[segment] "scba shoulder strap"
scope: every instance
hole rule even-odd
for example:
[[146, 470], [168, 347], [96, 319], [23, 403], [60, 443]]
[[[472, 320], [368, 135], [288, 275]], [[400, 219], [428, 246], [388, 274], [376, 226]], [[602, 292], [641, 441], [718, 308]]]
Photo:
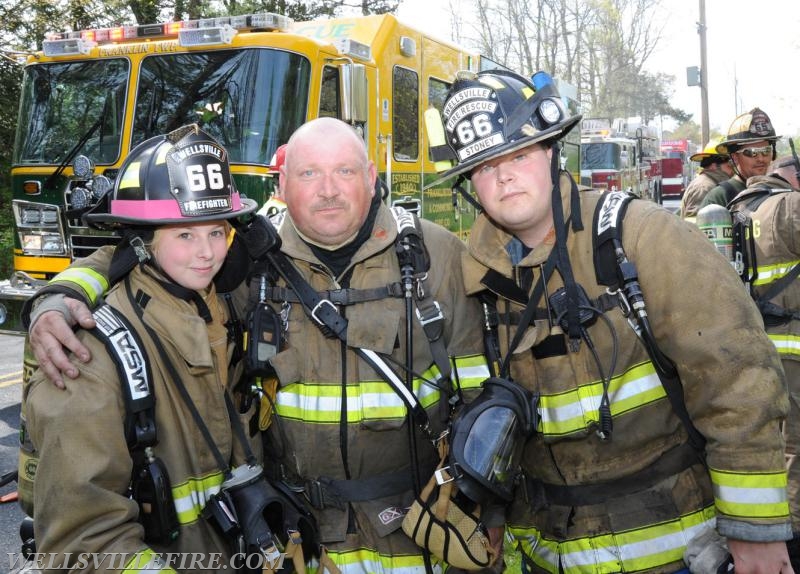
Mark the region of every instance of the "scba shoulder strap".
[[659, 348], [652, 331], [646, 310], [644, 296], [638, 281], [638, 274], [635, 264], [628, 259], [622, 244], [622, 225], [628, 207], [634, 197], [624, 191], [604, 192], [595, 210], [593, 225], [594, 230], [593, 241], [595, 271], [597, 283], [608, 287], [610, 293], [617, 293], [624, 314], [629, 318], [629, 323], [642, 342], [653, 364], [675, 414], [679, 417], [687, 431], [690, 442], [698, 453], [703, 453], [706, 440], [692, 422], [686, 407], [682, 384], [674, 364]]
[[122, 314], [105, 302], [97, 308], [93, 315], [97, 326], [89, 332], [104, 344], [116, 367], [122, 388], [125, 407], [125, 435], [133, 465], [128, 495], [139, 504], [138, 521], [143, 525], [145, 542], [169, 545], [178, 537], [180, 528], [166, 465], [151, 450], [158, 442], [155, 412], [155, 400], [152, 374], [146, 350], [136, 330]]
[[157, 436], [155, 420], [155, 398], [153, 392], [153, 379], [147, 354], [141, 339], [130, 323], [123, 315], [105, 302], [96, 309], [93, 315], [97, 326], [89, 332], [103, 343], [112, 358], [117, 370], [122, 386], [126, 412], [125, 428], [126, 440], [131, 451], [142, 450], [157, 443]]
[[441, 375], [439, 382], [440, 389], [450, 394], [449, 383], [453, 372], [442, 335], [444, 331], [444, 317], [439, 303], [432, 297], [427, 285], [430, 258], [425, 243], [421, 224], [416, 215], [398, 205], [390, 209], [397, 228], [397, 237], [395, 241], [395, 249], [401, 271], [401, 282], [371, 289], [357, 289], [349, 288], [316, 292], [306, 282], [299, 279], [288, 258], [281, 257], [278, 250], [273, 257], [279, 274], [288, 275], [295, 278], [289, 288], [272, 285], [264, 288], [264, 299], [279, 303], [300, 303], [314, 310], [314, 319], [340, 338], [344, 336], [346, 323], [336, 310], [336, 305], [347, 305], [389, 298], [404, 298], [410, 292], [416, 307], [416, 315], [429, 343], [432, 357]]
[[758, 307], [767, 326], [773, 326], [783, 324], [793, 319], [800, 319], [800, 314], [770, 302], [792, 283], [800, 274], [800, 264], [794, 264], [784, 276], [772, 283], [767, 290], [759, 294], [754, 290], [754, 283], [758, 276], [758, 265], [755, 247], [755, 236], [752, 216], [761, 204], [774, 195], [791, 192], [791, 189], [777, 189], [764, 186], [756, 188], [741, 197], [742, 201], [731, 207], [733, 246], [735, 260], [734, 266]]

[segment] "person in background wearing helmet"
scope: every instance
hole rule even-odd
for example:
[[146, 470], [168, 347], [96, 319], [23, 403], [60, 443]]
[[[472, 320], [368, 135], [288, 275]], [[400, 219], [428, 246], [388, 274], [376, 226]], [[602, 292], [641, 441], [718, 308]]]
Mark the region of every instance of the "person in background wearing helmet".
[[[618, 206], [629, 200], [624, 193], [579, 192], [569, 174], [559, 170], [559, 142], [581, 119], [568, 116], [552, 81], [540, 72], [531, 80], [510, 72], [459, 72], [447, 95], [442, 112], [445, 139], [455, 166], [441, 176], [468, 178], [483, 210], [471, 230], [463, 270], [468, 294], [480, 295], [496, 308], [500, 357], [499, 375], [525, 388], [534, 398], [538, 419], [533, 436], [523, 443], [522, 476], [507, 511], [506, 526], [524, 556], [525, 572], [568, 574], [590, 572], [688, 572], [683, 555], [699, 535], [726, 537], [738, 573], [790, 573], [785, 541], [791, 538], [781, 426], [788, 404], [779, 356], [761, 327], [761, 319], [735, 273], [698, 229], [651, 202], [630, 200], [626, 206], [621, 244], [613, 250], [611, 260], [595, 260], [595, 227], [607, 231]], [[647, 312], [622, 310], [618, 293], [600, 283], [599, 272], [616, 280], [622, 271], [628, 304], [641, 288]], [[686, 557], [696, 571], [714, 571], [725, 560], [711, 543], [698, 546]], [[682, 383], [682, 398], [662, 385], [655, 365], [669, 365], [656, 351], [669, 357]], [[658, 348], [649, 353], [628, 319]], [[705, 295], [708, 284], [716, 286], [713, 305]], [[437, 148], [430, 151], [441, 158], [446, 150]]]
[[[364, 141], [351, 126], [332, 118], [318, 118], [303, 125], [289, 139], [279, 182], [287, 205], [286, 218], [280, 229], [280, 249], [317, 294], [336, 298], [341, 315], [347, 318], [346, 343], [320, 329], [318, 321], [307, 316], [294, 293], [282, 280], [268, 291], [282, 298], [268, 301], [283, 316], [286, 345], [270, 361], [280, 382], [275, 402], [275, 422], [263, 433], [272, 471], [312, 500], [326, 554], [322, 565], [330, 572], [333, 565], [343, 572], [422, 574], [430, 569], [431, 561], [401, 529], [405, 510], [413, 499], [415, 474], [427, 482], [440, 458], [430, 439], [445, 429], [448, 401], [455, 391], [469, 396], [488, 375], [481, 334], [482, 316], [478, 300], [465, 296], [460, 264], [465, 245], [451, 232], [425, 219], [419, 222], [431, 265], [414, 296], [435, 300], [439, 317], [421, 316], [407, 324], [407, 298], [398, 292], [401, 276], [397, 252], [398, 222], [376, 192], [376, 167], [368, 158]], [[90, 358], [86, 349], [68, 336], [69, 328], [62, 314], [71, 314], [82, 325], [87, 319], [83, 303], [67, 297], [70, 307], [32, 316], [31, 343], [41, 367], [57, 384], [63, 372], [71, 378], [78, 366], [63, 362], [61, 345]], [[354, 350], [361, 347], [387, 358], [404, 382], [410, 382], [431, 422], [427, 437], [408, 419], [406, 409], [398, 394]], [[93, 256], [77, 263], [52, 281], [63, 285], [78, 269], [104, 270], [91, 267]], [[416, 447], [414, 456], [410, 448], [412, 429]], [[442, 357], [452, 374], [443, 375]], [[47, 305], [48, 296], [35, 311]], [[436, 571], [444, 567], [433, 560]], [[253, 281], [256, 294], [260, 281]]]
[[84, 216], [89, 223], [119, 230], [123, 237], [113, 253], [111, 268], [115, 282], [104, 302], [128, 321], [146, 350], [149, 387], [156, 398], [154, 418], [158, 442], [146, 456], [160, 460], [173, 489], [166, 495], [177, 511], [176, 536], [150, 541], [155, 533], [144, 528], [141, 513], [152, 512], [146, 503], [140, 508], [128, 489], [138, 484], [131, 452], [126, 441], [126, 408], [119, 366], [98, 335], [81, 328], [75, 335], [95, 359], [81, 368], [80, 375], [65, 393], [54, 387], [41, 370], [34, 373], [24, 395], [28, 429], [39, 458], [34, 485], [35, 533], [38, 552], [57, 553], [54, 563], [66, 569], [87, 568], [78, 561], [82, 553], [93, 553], [104, 562], [97, 570], [89, 557], [91, 571], [175, 571], [156, 556], [156, 552], [218, 553], [222, 561], [232, 556], [228, 544], [200, 514], [209, 496], [218, 490], [230, 468], [252, 454], [254, 445], [238, 443], [235, 427], [243, 422], [229, 418], [225, 397], [238, 377], [240, 366], [231, 362], [233, 350], [225, 323], [233, 319], [216, 291], [214, 281], [224, 273], [230, 227], [228, 220], [255, 211], [254, 201], [239, 196], [229, 172], [226, 150], [193, 124], [144, 142], [132, 150], [122, 167], [107, 212], [96, 210]]
[[701, 202], [710, 191], [724, 181], [734, 176], [733, 168], [727, 154], [717, 154], [716, 147], [723, 138], [715, 138], [708, 143], [702, 152], [690, 156], [691, 161], [700, 163], [700, 171], [692, 180], [687, 187], [681, 200], [680, 217], [693, 222]]
[[753, 232], [755, 267], [758, 273], [752, 284], [751, 294], [761, 310], [767, 332], [781, 356], [790, 395], [790, 409], [784, 429], [789, 476], [788, 487], [794, 534], [794, 539], [788, 544], [794, 570], [800, 572], [800, 351], [797, 344], [800, 339], [800, 281], [792, 270], [800, 261], [800, 164], [797, 156], [789, 155], [775, 159], [767, 176], [756, 176], [748, 179], [748, 187], [732, 201], [730, 211], [742, 213], [751, 219]]
[[735, 175], [711, 190], [701, 202], [700, 208], [713, 204], [725, 207], [736, 195], [747, 187], [749, 177], [765, 175], [770, 164], [776, 157], [775, 145], [778, 138], [769, 117], [760, 108], [754, 108], [748, 112], [737, 117], [730, 126], [727, 137], [716, 146], [717, 153], [729, 156]]
[[263, 215], [269, 218], [274, 226], [279, 229], [285, 215], [286, 207], [279, 181], [280, 172], [281, 168], [284, 164], [287, 144], [280, 145], [273, 156], [269, 167], [273, 182], [273, 189], [269, 199], [258, 211], [258, 215]]

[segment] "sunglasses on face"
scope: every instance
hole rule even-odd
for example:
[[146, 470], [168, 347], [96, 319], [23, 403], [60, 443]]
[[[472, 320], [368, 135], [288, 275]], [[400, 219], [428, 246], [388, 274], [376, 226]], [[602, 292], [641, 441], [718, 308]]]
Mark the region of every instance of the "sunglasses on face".
[[759, 147], [755, 147], [745, 148], [738, 150], [740, 153], [749, 158], [754, 158], [759, 156], [766, 157], [771, 156], [773, 152], [773, 147], [769, 145], [767, 146]]

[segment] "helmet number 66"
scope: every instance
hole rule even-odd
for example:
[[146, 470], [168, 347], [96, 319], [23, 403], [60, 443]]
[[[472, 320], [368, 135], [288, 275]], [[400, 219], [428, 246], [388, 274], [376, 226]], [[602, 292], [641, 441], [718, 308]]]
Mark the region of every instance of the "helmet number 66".
[[466, 120], [459, 123], [456, 127], [456, 133], [460, 143], [464, 145], [471, 143], [477, 138], [482, 138], [487, 136], [492, 133], [493, 127], [489, 115], [485, 114], [477, 114], [470, 120]]
[[203, 165], [190, 165], [186, 167], [187, 178], [190, 190], [194, 192], [202, 191], [206, 189], [210, 189], [219, 190], [224, 188], [224, 179], [222, 175], [222, 168], [220, 164], [216, 163], [210, 163], [205, 165], [205, 169], [209, 180], [206, 182]]

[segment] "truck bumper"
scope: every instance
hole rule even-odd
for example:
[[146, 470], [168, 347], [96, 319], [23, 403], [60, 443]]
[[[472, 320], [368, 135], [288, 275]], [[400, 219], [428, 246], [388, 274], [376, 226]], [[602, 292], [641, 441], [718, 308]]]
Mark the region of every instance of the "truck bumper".
[[31, 278], [23, 273], [15, 272], [9, 280], [0, 281], [0, 333], [24, 335], [25, 331], [21, 318], [21, 314], [24, 303], [42, 286], [47, 282]]

